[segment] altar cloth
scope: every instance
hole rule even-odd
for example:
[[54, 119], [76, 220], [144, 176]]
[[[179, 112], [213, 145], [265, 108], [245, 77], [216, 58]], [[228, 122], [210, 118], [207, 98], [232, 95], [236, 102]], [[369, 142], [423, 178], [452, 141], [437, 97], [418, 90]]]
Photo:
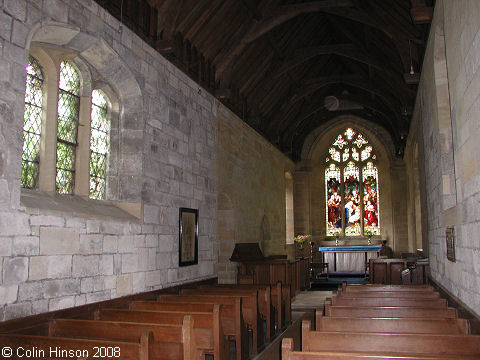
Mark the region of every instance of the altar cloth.
[[348, 251], [348, 252], [353, 251], [365, 252], [366, 251], [380, 251], [381, 247], [381, 245], [367, 245], [365, 246], [337, 246], [319, 247], [318, 250], [320, 252], [328, 251], [333, 252], [331, 251], [335, 252]]

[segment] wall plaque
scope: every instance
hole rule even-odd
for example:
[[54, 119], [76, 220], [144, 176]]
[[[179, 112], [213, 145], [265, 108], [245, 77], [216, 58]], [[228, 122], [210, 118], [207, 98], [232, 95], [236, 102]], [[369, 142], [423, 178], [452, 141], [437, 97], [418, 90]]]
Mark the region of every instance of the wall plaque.
[[179, 217], [179, 266], [186, 266], [196, 264], [198, 263], [198, 210], [185, 208], [180, 208]]
[[446, 230], [446, 249], [447, 259], [450, 261], [455, 262], [455, 242], [454, 231], [454, 227], [447, 227]]

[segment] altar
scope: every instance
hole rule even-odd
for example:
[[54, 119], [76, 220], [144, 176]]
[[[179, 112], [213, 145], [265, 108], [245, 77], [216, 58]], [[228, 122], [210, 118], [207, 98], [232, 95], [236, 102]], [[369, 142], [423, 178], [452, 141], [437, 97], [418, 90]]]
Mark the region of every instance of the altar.
[[366, 273], [366, 265], [371, 257], [378, 257], [381, 249], [381, 245], [366, 245], [364, 246], [324, 246], [318, 247], [318, 251], [321, 253], [322, 263], [328, 263], [328, 272], [331, 273], [337, 272], [342, 273]]

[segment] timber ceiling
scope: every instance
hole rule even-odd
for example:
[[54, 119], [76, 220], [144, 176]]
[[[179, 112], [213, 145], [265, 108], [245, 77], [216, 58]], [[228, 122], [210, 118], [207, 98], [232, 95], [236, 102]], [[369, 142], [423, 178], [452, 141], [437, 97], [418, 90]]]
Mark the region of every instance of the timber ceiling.
[[384, 127], [392, 136], [398, 157], [402, 157], [416, 93], [434, 0], [325, 0], [309, 1], [287, 0], [148, 0], [155, 18], [155, 47], [213, 93], [247, 123], [294, 160], [298, 160], [305, 137], [313, 130], [336, 116], [350, 114], [362, 117]]

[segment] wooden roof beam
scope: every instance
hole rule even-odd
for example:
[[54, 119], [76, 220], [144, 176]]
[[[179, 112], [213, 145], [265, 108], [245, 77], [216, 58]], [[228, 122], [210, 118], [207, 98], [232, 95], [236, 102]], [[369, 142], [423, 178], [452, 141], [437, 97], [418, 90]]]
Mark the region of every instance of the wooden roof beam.
[[316, 78], [311, 80], [307, 83], [304, 86], [300, 91], [296, 93], [290, 98], [290, 102], [294, 103], [306, 97], [324, 87], [331, 84], [342, 83], [368, 92], [376, 95], [385, 100], [387, 104], [395, 108], [397, 103], [400, 107], [400, 104], [395, 97], [391, 96], [385, 91], [369, 81], [369, 80], [363, 77], [359, 77], [358, 75], [351, 75], [349, 76], [335, 76]]
[[254, 41], [267, 32], [293, 18], [301, 14], [322, 11], [326, 9], [333, 8], [353, 6], [351, 0], [323, 0], [314, 2], [287, 5], [281, 6], [274, 10], [270, 16], [266, 17], [264, 16], [261, 22], [256, 21], [238, 42], [234, 43], [231, 48], [225, 51], [221, 58], [222, 62], [217, 65], [217, 77], [219, 78], [234, 59], [241, 54], [247, 45]]
[[254, 0], [241, 0], [242, 2], [248, 9], [252, 14], [254, 19], [258, 21], [260, 21], [263, 17], [262, 13], [260, 12], [256, 3]]
[[296, 4], [292, 4], [280, 6], [261, 22], [252, 27], [243, 40], [247, 43], [251, 43], [264, 34], [276, 27], [301, 14], [307, 13], [318, 12], [330, 8], [335, 8], [352, 7], [353, 3], [349, 0], [324, 0], [320, 1]]
[[433, 8], [424, 6], [422, 7], [414, 7], [411, 9], [411, 13], [412, 19], [414, 24], [426, 24], [431, 22], [433, 17]]

